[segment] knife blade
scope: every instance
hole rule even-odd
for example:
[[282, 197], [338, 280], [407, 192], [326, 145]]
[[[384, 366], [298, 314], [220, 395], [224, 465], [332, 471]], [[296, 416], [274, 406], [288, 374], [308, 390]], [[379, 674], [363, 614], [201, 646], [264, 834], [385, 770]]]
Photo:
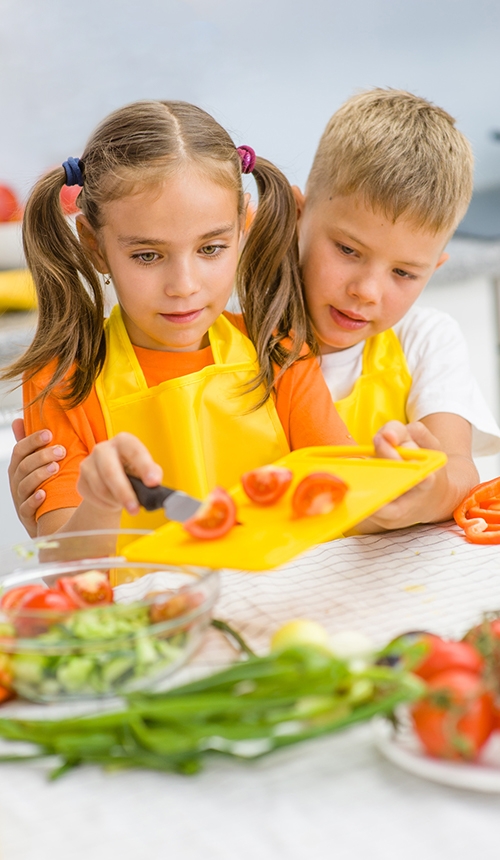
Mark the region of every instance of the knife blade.
[[163, 508], [166, 517], [171, 520], [183, 523], [195, 515], [202, 504], [201, 501], [182, 491], [176, 490], [160, 485], [153, 487], [147, 487], [139, 478], [126, 474], [142, 507], [149, 511], [153, 511]]

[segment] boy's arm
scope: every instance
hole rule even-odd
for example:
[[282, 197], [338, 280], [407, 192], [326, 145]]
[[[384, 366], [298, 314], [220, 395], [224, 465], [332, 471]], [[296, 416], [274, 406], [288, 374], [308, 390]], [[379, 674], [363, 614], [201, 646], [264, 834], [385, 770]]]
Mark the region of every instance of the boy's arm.
[[459, 503], [480, 480], [471, 453], [472, 429], [470, 423], [456, 414], [442, 412], [430, 415], [418, 422], [406, 425], [393, 421], [389, 422], [374, 436], [374, 444], [378, 456], [394, 459], [400, 459], [395, 447], [416, 447], [443, 450], [447, 455], [448, 461], [445, 467], [433, 474], [407, 493], [387, 505], [367, 520], [357, 526], [353, 533], [364, 534], [405, 527], [419, 523], [440, 522], [451, 518], [453, 511]]

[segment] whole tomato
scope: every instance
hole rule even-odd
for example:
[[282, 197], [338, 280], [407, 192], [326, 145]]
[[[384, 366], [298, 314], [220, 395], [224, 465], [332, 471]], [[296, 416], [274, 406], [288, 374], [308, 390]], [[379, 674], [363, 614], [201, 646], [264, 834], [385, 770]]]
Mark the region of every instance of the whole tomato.
[[471, 672], [460, 669], [450, 669], [434, 675], [428, 682], [428, 694], [411, 708], [411, 712], [415, 730], [426, 750], [434, 757], [459, 760], [474, 760], [490, 736], [494, 728], [494, 714], [493, 697], [480, 677]]
[[462, 669], [477, 674], [481, 672], [484, 664], [484, 660], [475, 648], [467, 642], [458, 642], [445, 640], [433, 634], [424, 634], [419, 641], [423, 642], [428, 650], [421, 663], [412, 669], [414, 673], [427, 680], [436, 674], [448, 669]]

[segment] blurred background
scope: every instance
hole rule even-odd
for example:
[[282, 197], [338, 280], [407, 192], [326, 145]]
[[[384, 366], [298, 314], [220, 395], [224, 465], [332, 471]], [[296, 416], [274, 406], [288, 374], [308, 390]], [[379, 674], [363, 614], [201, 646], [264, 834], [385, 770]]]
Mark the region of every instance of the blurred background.
[[[476, 157], [476, 189], [471, 222], [463, 222], [462, 237], [451, 240], [450, 261], [432, 281], [421, 300], [455, 314], [464, 329], [480, 384], [497, 418], [499, 413], [498, 352], [498, 286], [500, 274], [500, 9], [499, 0], [361, 0], [348, 4], [335, 0], [147, 0], [85, 0], [77, 5], [55, 0], [0, 0], [0, 109], [3, 123], [0, 138], [0, 182], [12, 186], [23, 201], [35, 179], [46, 169], [72, 155], [78, 156], [95, 124], [115, 107], [140, 98], [171, 98], [192, 101], [212, 113], [231, 132], [236, 144], [247, 143], [282, 168], [292, 182], [304, 185], [318, 139], [330, 115], [356, 90], [378, 86], [408, 89], [448, 109], [473, 144]], [[34, 315], [20, 310], [0, 318], [0, 356], [4, 364], [33, 329]], [[4, 428], [0, 435], [0, 479], [4, 482], [11, 441], [6, 410], [19, 408], [19, 393], [3, 394]], [[0, 541], [18, 531], [6, 492], [0, 488]], [[487, 458], [479, 464], [483, 479], [500, 473], [498, 458]]]

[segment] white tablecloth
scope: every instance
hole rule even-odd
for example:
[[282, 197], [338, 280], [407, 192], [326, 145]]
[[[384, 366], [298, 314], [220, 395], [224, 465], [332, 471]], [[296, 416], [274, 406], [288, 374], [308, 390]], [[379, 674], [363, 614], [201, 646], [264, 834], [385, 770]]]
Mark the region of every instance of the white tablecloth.
[[[77, 770], [52, 785], [46, 781], [47, 766], [40, 763], [0, 766], [0, 860], [167, 860], [281, 860], [302, 860], [330, 858], [361, 860], [470, 860], [471, 856], [500, 857], [500, 795], [486, 795], [438, 786], [405, 773], [382, 759], [374, 746], [371, 726], [361, 726], [331, 737], [281, 751], [265, 759], [246, 764], [223, 759], [211, 761], [204, 772], [193, 777], [140, 772], [105, 773], [90, 767]], [[271, 631], [292, 617], [310, 617], [323, 623], [332, 633], [343, 629], [361, 629], [381, 644], [404, 630], [426, 629], [457, 636], [478, 619], [482, 611], [500, 608], [500, 547], [475, 547], [466, 543], [451, 526], [431, 526], [379, 536], [346, 539], [322, 545], [285, 568], [263, 575], [225, 571], [216, 614], [237, 627], [257, 650], [265, 651]], [[223, 636], [213, 630], [195, 662], [203, 669], [224, 663], [235, 654]]]

